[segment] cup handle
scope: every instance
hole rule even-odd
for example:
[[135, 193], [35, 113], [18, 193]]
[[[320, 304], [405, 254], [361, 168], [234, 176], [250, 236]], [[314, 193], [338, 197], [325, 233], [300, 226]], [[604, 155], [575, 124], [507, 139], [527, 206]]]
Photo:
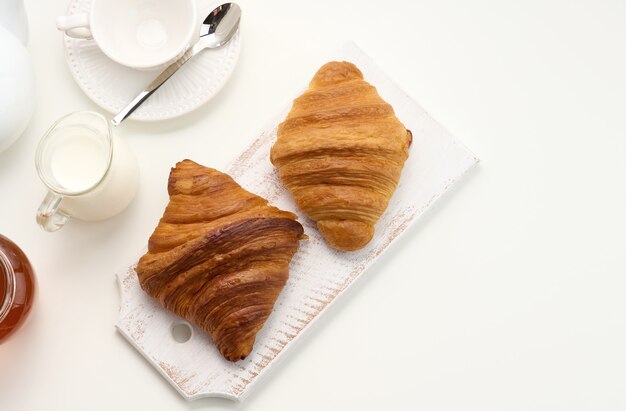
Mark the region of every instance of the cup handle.
[[93, 39], [93, 37], [89, 27], [89, 18], [87, 13], [81, 13], [65, 16], [61, 16], [57, 18], [57, 29], [65, 32], [66, 35], [73, 38], [82, 39]]
[[64, 212], [60, 210], [60, 205], [63, 199], [63, 197], [57, 194], [50, 192], [48, 192], [38, 209], [36, 219], [40, 227], [46, 231], [52, 232], [60, 229], [68, 220], [70, 216]]

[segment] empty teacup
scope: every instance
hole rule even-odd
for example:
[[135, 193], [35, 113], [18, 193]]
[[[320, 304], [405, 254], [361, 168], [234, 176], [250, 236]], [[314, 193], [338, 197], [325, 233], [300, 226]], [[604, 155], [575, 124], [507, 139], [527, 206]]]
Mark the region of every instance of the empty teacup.
[[45, 231], [55, 231], [61, 228], [70, 217], [90, 221], [102, 220], [113, 216], [125, 209], [133, 199], [137, 190], [139, 170], [136, 158], [130, 150], [125, 141], [114, 135], [110, 123], [97, 112], [83, 111], [70, 114], [59, 119], [47, 132], [39, 143], [36, 153], [36, 167], [40, 178], [49, 190], [37, 212], [37, 222]]
[[78, 38], [93, 39], [105, 55], [120, 64], [137, 69], [150, 69], [159, 67], [172, 62], [190, 46], [197, 27], [195, 0], [93, 0], [90, 12], [58, 17], [57, 27], [71, 37]]

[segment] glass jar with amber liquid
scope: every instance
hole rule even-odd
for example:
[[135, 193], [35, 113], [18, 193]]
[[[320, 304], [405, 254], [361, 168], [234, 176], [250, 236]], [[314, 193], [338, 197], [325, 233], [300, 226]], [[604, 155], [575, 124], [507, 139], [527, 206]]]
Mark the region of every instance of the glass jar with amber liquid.
[[36, 286], [34, 274], [32, 267], [28, 259], [21, 249], [15, 243], [0, 234], [0, 343], [20, 327], [28, 315], [32, 305]]

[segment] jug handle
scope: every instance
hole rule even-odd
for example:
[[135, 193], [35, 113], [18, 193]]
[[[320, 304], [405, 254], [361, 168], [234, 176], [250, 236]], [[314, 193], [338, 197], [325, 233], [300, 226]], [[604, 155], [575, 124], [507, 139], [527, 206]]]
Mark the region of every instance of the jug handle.
[[60, 205], [64, 197], [49, 191], [37, 210], [36, 220], [40, 227], [46, 231], [51, 232], [59, 230], [68, 220], [70, 216], [66, 213], [60, 210]]

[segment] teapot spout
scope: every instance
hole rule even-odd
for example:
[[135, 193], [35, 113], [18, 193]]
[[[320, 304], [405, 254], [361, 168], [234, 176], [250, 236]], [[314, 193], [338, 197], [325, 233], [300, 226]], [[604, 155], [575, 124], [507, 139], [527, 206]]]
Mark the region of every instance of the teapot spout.
[[26, 13], [24, 7], [23, 0], [0, 0], [0, 25], [15, 36], [26, 46], [28, 42], [28, 23]]

